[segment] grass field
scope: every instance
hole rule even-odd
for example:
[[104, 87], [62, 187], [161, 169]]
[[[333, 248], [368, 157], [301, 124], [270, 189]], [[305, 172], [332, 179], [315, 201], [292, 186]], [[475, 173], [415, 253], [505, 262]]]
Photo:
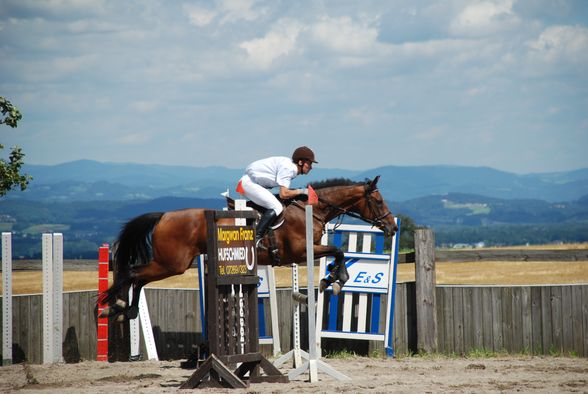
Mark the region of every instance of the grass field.
[[[528, 262], [518, 261], [512, 262], [498, 261], [490, 262], [462, 262], [456, 263], [448, 262], [436, 264], [436, 276], [437, 284], [483, 285], [538, 285], [561, 284], [588, 284], [588, 261], [566, 262], [557, 261], [539, 262]], [[13, 275], [13, 294], [34, 294], [42, 292], [42, 273], [38, 271], [15, 271]], [[64, 291], [91, 290], [97, 290], [98, 276], [97, 271], [64, 271]], [[198, 288], [197, 270], [192, 268], [182, 275], [151, 283], [148, 287], [171, 288]], [[414, 281], [414, 264], [399, 264], [397, 274], [397, 282], [403, 282]], [[276, 267], [277, 287], [291, 287], [291, 267]], [[306, 267], [302, 265], [299, 269], [300, 285], [305, 288], [306, 278]], [[315, 267], [314, 278], [317, 286], [319, 281], [318, 267]]]

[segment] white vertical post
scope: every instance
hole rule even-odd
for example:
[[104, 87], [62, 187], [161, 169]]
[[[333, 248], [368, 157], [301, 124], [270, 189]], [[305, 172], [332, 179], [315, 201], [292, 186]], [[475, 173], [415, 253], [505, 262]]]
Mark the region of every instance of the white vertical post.
[[[130, 350], [129, 361], [136, 361], [140, 360], [140, 342], [141, 338], [140, 325], [140, 321], [141, 317], [140, 315], [133, 319], [129, 319], [129, 334]], [[128, 292], [128, 302], [130, 306], [133, 301], [133, 286], [130, 286]]]
[[[293, 364], [293, 368], [298, 369], [303, 367], [302, 359], [309, 360], [309, 354], [300, 348], [300, 304], [297, 300], [294, 302], [293, 317], [293, 346], [291, 350], [274, 361], [273, 365], [277, 367], [280, 366], [292, 358]], [[299, 293], [298, 265], [293, 263], [292, 266], [292, 295]]]
[[312, 205], [307, 205], [305, 210], [306, 216], [306, 240], [307, 262], [307, 269], [308, 309], [308, 319], [309, 365], [309, 377], [311, 383], [318, 381], [317, 359], [318, 361], [317, 353], [315, 325], [315, 321], [316, 317], [315, 312], [316, 307], [314, 289], [314, 259], [313, 236], [313, 224]]
[[53, 301], [53, 331], [52, 335], [53, 339], [53, 362], [58, 363], [63, 361], [63, 287], [63, 235], [60, 233], [54, 233], [52, 238], [53, 256], [53, 293], [52, 297]]
[[8, 365], [12, 364], [12, 260], [11, 237], [11, 233], [3, 232], [2, 235], [2, 266], [3, 288], [3, 338], [2, 355], [3, 353], [2, 365]]
[[139, 312], [142, 331], [147, 353], [148, 360], [154, 360], [158, 361], [158, 355], [154, 337], [153, 330], [150, 318], [149, 311], [146, 300], [145, 291], [143, 287], [140, 292], [139, 305]]
[[[294, 333], [293, 348], [293, 368], [299, 368], [302, 364], [301, 352], [300, 343], [300, 302], [295, 302], [293, 314]], [[292, 264], [292, 293], [298, 293], [299, 291], [298, 267], [296, 264]]]
[[308, 293], [307, 297], [308, 306], [307, 310], [308, 314], [308, 328], [309, 344], [308, 361], [304, 363], [301, 367], [289, 372], [288, 376], [291, 381], [308, 369], [309, 371], [310, 383], [318, 382], [318, 370], [327, 373], [332, 377], [340, 381], [350, 381], [350, 378], [334, 369], [326, 363], [319, 359], [317, 349], [316, 320], [315, 311], [316, 307], [314, 289], [314, 263], [313, 222], [312, 205], [307, 205], [305, 209], [306, 217], [306, 243], [307, 265], [307, 279]]
[[[141, 359], [140, 348], [140, 341], [142, 336], [144, 341], [148, 360], [158, 360], [158, 355], [153, 333], [148, 306], [146, 300], [144, 287], [142, 288], [139, 295], [139, 315], [134, 319], [129, 319], [130, 343], [130, 361], [137, 361]], [[129, 305], [133, 299], [133, 291], [132, 286], [129, 290]]]
[[52, 300], [53, 290], [53, 261], [52, 238], [52, 234], [42, 234], [42, 241], [43, 287], [43, 364], [53, 363], [54, 345], [52, 334], [53, 320], [53, 304]]
[[270, 312], [272, 331], [273, 353], [274, 356], [278, 355], [281, 351], [281, 346], [280, 337], [278, 315], [277, 308], [277, 301], [275, 274], [274, 270], [272, 266], [267, 266], [268, 278], [269, 299], [270, 303]]
[[62, 297], [63, 285], [63, 237], [61, 233], [52, 234], [44, 233], [42, 237], [43, 282], [43, 364], [62, 362], [62, 349], [63, 301]]

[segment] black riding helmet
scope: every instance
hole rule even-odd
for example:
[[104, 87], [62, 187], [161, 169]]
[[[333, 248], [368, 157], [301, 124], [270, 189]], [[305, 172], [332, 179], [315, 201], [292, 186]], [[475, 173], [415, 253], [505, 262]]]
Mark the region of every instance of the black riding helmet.
[[298, 160], [304, 160], [309, 161], [314, 163], [318, 163], [319, 162], [315, 161], [315, 156], [313, 151], [309, 148], [305, 146], [302, 146], [297, 148], [292, 155], [292, 158], [293, 162], [298, 162]]

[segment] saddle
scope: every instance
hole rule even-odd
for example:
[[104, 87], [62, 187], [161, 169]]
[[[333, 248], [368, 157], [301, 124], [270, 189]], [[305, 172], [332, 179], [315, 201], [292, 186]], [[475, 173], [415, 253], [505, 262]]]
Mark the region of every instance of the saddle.
[[[267, 253], [270, 261], [272, 262], [272, 266], [280, 265], [279, 248], [274, 232], [277, 229], [284, 223], [285, 209], [284, 209], [275, 220], [275, 224], [270, 227], [268, 232], [261, 241], [258, 249], [258, 253]], [[281, 199], [278, 194], [274, 196], [286, 207], [299, 201], [306, 201], [309, 196], [301, 195], [291, 199]], [[259, 218], [267, 209], [247, 199], [246, 206], [252, 209], [258, 213]], [[235, 200], [229, 196], [225, 196], [228, 210], [235, 210]]]

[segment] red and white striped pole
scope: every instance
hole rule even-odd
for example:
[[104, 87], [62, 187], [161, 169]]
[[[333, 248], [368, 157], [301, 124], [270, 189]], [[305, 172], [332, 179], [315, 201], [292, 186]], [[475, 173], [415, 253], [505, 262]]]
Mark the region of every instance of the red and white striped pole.
[[[108, 244], [103, 244], [103, 246], [99, 248], [98, 271], [98, 291], [99, 295], [98, 316], [107, 305], [100, 302], [100, 295], [108, 289], [109, 279], [108, 275], [109, 271], [109, 248]], [[108, 317], [101, 318], [98, 318], [97, 337], [97, 361], [108, 361]]]

